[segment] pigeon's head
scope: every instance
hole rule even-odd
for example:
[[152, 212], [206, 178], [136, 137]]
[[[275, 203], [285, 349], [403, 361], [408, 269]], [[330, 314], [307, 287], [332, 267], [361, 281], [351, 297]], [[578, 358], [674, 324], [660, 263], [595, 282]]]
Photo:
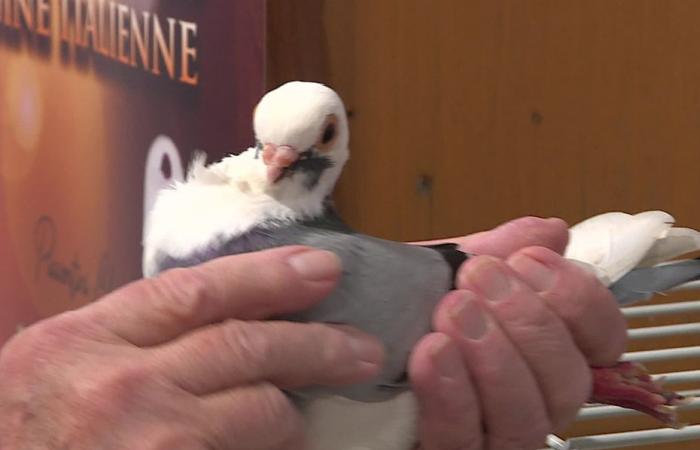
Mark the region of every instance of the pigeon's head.
[[348, 144], [349, 138], [347, 118], [342, 100], [332, 89], [318, 83], [294, 81], [285, 84], [267, 93], [257, 105], [254, 116], [254, 128], [256, 137], [257, 155], [266, 166], [267, 190], [277, 195], [302, 197], [311, 194], [316, 198], [324, 198], [330, 194], [349, 156]]

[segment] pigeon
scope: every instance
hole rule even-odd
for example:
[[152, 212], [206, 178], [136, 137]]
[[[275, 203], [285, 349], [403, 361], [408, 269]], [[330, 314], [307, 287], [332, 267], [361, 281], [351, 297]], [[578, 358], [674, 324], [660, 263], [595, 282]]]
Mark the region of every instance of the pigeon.
[[[368, 382], [339, 387], [318, 386], [287, 392], [308, 420], [309, 450], [407, 450], [414, 447], [417, 409], [405, 368], [412, 348], [422, 336], [429, 332], [433, 308], [453, 286], [456, 271], [469, 256], [453, 244], [420, 246], [380, 239], [352, 230], [335, 211], [330, 195], [349, 155], [349, 128], [343, 100], [330, 88], [318, 83], [293, 81], [268, 92], [257, 105], [254, 115], [255, 146], [207, 166], [203, 155], [195, 156], [186, 179], [160, 192], [150, 214], [148, 232], [144, 239], [143, 270], [147, 278], [170, 268], [192, 266], [217, 257], [294, 244], [306, 245], [335, 252], [341, 260], [343, 273], [337, 287], [322, 303], [304, 312], [279, 318], [285, 320], [343, 323], [377, 336], [385, 346], [387, 358], [379, 375]], [[604, 399], [620, 404], [618, 373], [635, 371], [636, 379], [645, 379], [644, 393], [661, 394], [663, 407], [674, 404], [681, 398], [650, 381], [641, 367], [621, 362], [619, 367], [600, 368]], [[590, 255], [581, 263], [593, 268], [608, 285], [616, 278], [623, 291], [634, 288], [624, 278]], [[635, 398], [628, 406], [651, 411], [667, 423], [674, 423], [672, 412], [656, 413], [659, 405], [624, 386], [621, 393]], [[587, 245], [576, 238], [572, 247], [572, 257], [581, 255], [576, 249]], [[582, 225], [571, 232], [584, 238], [587, 226]], [[654, 260], [653, 243], [644, 253]], [[627, 271], [632, 274], [643, 257]]]

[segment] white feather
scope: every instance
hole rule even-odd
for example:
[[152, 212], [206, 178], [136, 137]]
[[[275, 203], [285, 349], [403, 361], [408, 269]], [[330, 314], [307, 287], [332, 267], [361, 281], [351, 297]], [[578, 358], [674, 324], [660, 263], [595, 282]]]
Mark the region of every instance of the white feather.
[[694, 230], [682, 228], [672, 228], [675, 221], [671, 215], [662, 211], [647, 211], [634, 215], [618, 212], [611, 212], [592, 217], [570, 228], [570, 241], [565, 253], [567, 258], [586, 263], [594, 267], [599, 279], [609, 285], [619, 279], [634, 268], [644, 265], [653, 265], [671, 258], [700, 249], [700, 233]]
[[695, 229], [675, 227], [667, 231], [666, 235], [656, 241], [643, 260], [639, 262], [639, 266], [644, 267], [652, 266], [691, 252], [700, 251], [700, 233]]
[[410, 450], [416, 441], [416, 423], [418, 412], [415, 396], [410, 392], [406, 392], [391, 400], [375, 403], [367, 403], [354, 401], [341, 397], [333, 397], [312, 401], [305, 411], [308, 438], [306, 450]]
[[156, 273], [155, 260], [158, 252], [165, 252], [175, 258], [185, 257], [211, 244], [213, 239], [224, 241], [244, 233], [267, 220], [290, 221], [316, 216], [322, 212], [322, 203], [319, 199], [299, 196], [296, 202], [283, 202], [266, 191], [265, 167], [255, 156], [255, 149], [249, 149], [239, 155], [232, 155], [215, 164], [205, 167], [203, 156], [196, 156], [191, 165], [185, 183], [176, 183], [172, 188], [161, 191], [151, 212], [149, 229], [144, 241], [144, 256], [143, 261], [144, 275], [152, 276]]
[[[336, 93], [324, 86], [314, 83], [291, 82], [267, 94], [258, 105], [254, 118], [256, 137], [263, 144], [288, 145], [305, 151], [318, 141], [327, 115], [334, 114], [337, 118], [337, 136], [332, 147], [325, 152], [334, 165], [323, 172], [315, 188], [304, 187], [304, 174], [291, 174], [272, 186], [268, 183], [265, 164], [257, 157], [255, 148], [231, 157], [206, 167], [203, 155], [196, 156], [191, 164], [186, 181], [161, 192], [152, 210], [149, 230], [144, 240], [144, 275], [151, 276], [157, 272], [156, 259], [158, 252], [164, 252], [175, 258], [182, 258], [211, 245], [213, 240], [229, 240], [270, 219], [278, 221], [292, 221], [318, 216], [322, 213], [325, 199], [330, 193], [349, 155], [348, 145], [349, 135], [344, 107]], [[309, 428], [309, 450], [408, 450], [414, 445], [417, 411], [414, 394], [407, 392], [387, 402], [365, 403], [334, 397], [312, 400], [304, 411]]]

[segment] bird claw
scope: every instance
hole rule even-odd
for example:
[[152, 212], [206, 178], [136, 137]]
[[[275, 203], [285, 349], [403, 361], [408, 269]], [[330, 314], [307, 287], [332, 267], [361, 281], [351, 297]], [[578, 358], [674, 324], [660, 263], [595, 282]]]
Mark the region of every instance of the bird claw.
[[688, 401], [687, 398], [672, 391], [665, 390], [660, 381], [653, 380], [644, 366], [634, 362], [619, 362], [614, 367], [592, 367], [593, 381], [593, 391], [590, 401], [619, 406], [636, 410], [649, 415], [669, 426], [675, 428], [680, 428], [684, 426], [679, 423], [675, 407]]

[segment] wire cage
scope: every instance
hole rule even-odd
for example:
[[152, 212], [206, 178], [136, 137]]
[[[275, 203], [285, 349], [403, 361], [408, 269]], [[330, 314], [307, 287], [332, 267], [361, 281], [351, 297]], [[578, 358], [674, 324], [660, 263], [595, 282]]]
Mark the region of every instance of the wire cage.
[[651, 303], [623, 308], [623, 312], [629, 323], [630, 350], [622, 359], [640, 362], [647, 366], [655, 378], [662, 378], [667, 386], [688, 397], [688, 403], [677, 407], [680, 419], [685, 425], [682, 429], [665, 428], [635, 411], [613, 406], [592, 404], [586, 406], [580, 411], [568, 437], [549, 435], [547, 443], [549, 450], [581, 450], [627, 448], [652, 449], [700, 449], [700, 300], [693, 299], [700, 295], [700, 282], [693, 282], [682, 286], [669, 296], [657, 296]]

